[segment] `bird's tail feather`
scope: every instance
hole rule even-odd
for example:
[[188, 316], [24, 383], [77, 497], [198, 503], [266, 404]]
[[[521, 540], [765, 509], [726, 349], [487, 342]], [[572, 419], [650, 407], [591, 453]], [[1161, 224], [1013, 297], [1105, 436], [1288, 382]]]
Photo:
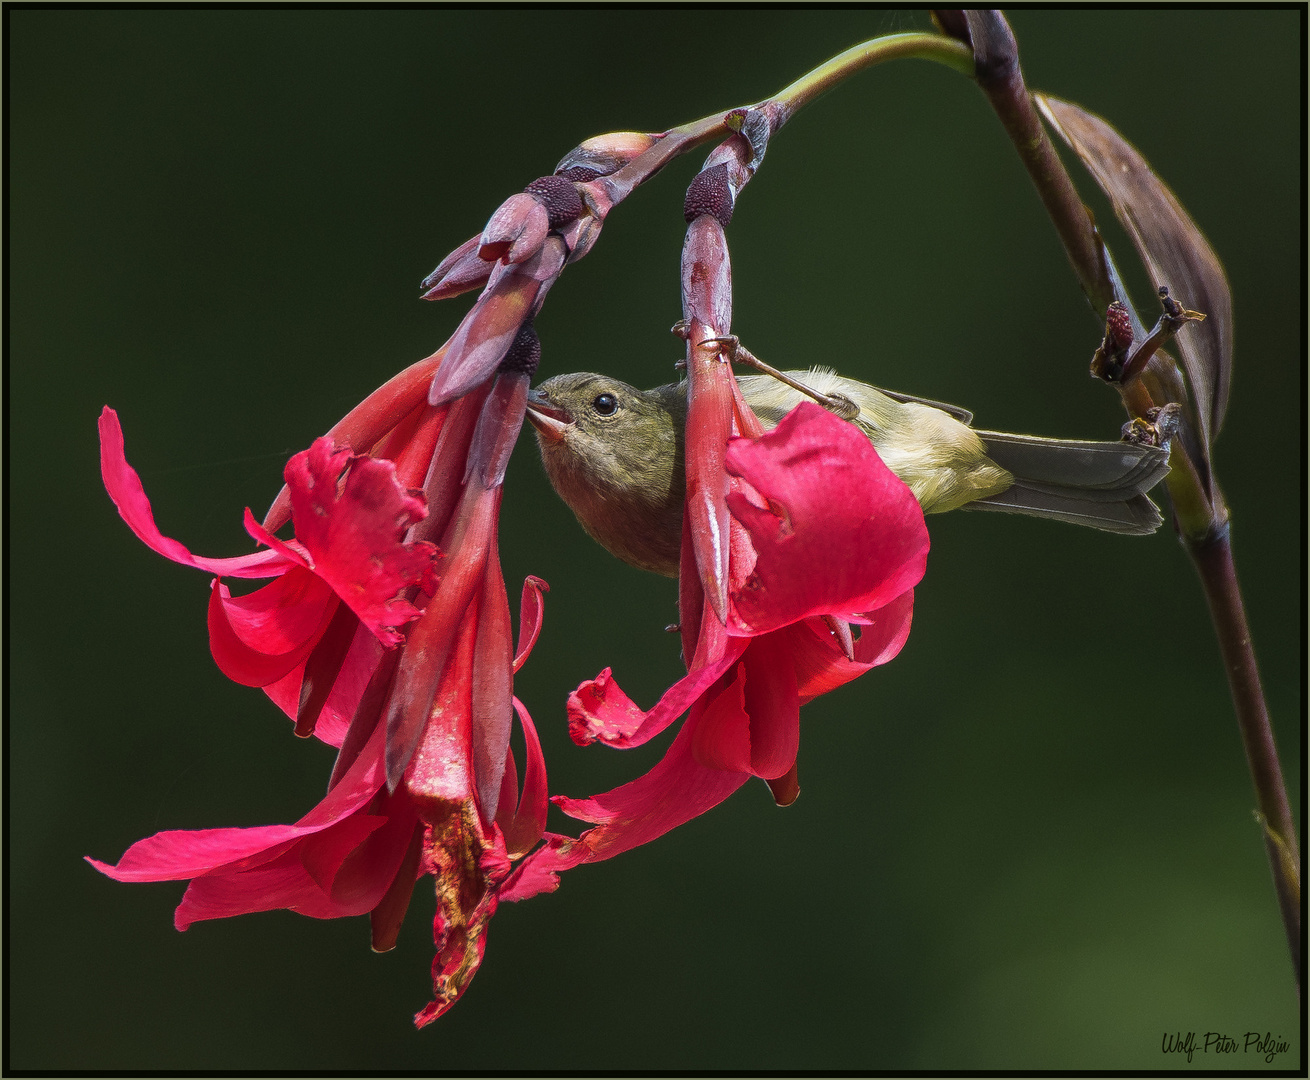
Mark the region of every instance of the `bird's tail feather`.
[[1006, 491], [968, 504], [972, 508], [1010, 512], [1054, 519], [1119, 533], [1142, 535], [1154, 532], [1162, 522], [1160, 511], [1146, 494], [1168, 471], [1166, 449], [1119, 442], [1095, 442], [1049, 439], [979, 430], [990, 458], [1015, 476], [1015, 484]]

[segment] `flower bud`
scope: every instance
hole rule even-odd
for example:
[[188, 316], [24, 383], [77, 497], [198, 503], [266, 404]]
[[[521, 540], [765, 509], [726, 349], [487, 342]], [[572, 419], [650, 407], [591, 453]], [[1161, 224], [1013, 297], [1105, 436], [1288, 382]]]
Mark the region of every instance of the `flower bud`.
[[585, 141], [567, 154], [557, 165], [555, 174], [567, 180], [583, 182], [614, 173], [629, 163], [656, 143], [657, 139], [652, 135], [636, 132], [615, 132], [594, 137]]
[[538, 198], [525, 192], [513, 195], [500, 206], [488, 222], [480, 238], [479, 257], [488, 262], [503, 260], [508, 263], [520, 263], [537, 253], [551, 228], [547, 209]]

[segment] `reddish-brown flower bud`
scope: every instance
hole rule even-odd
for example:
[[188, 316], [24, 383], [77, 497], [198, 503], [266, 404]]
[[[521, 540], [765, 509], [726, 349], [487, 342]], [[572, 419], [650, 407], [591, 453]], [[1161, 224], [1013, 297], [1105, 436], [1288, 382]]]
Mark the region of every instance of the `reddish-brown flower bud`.
[[484, 286], [489, 277], [492, 268], [479, 255], [481, 236], [471, 238], [450, 254], [421, 283], [422, 299], [429, 300], [445, 299]]
[[656, 136], [637, 132], [614, 132], [588, 139], [567, 154], [557, 165], [555, 174], [567, 180], [583, 182], [614, 173], [629, 163], [656, 143]]
[[548, 210], [538, 198], [525, 192], [513, 195], [500, 206], [488, 222], [481, 236], [479, 251], [480, 258], [490, 263], [500, 259], [512, 264], [523, 262], [538, 252], [551, 227]]

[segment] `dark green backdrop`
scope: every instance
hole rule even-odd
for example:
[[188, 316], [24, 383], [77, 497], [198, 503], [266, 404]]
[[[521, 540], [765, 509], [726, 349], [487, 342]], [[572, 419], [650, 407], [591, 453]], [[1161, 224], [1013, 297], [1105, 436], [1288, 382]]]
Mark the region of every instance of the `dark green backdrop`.
[[[463, 1003], [421, 1035], [408, 1018], [429, 999], [431, 896], [421, 885], [396, 951], [372, 956], [364, 919], [318, 922], [281, 911], [172, 930], [181, 884], [117, 885], [86, 866], [159, 829], [291, 822], [321, 796], [332, 753], [300, 742], [261, 693], [227, 683], [209, 659], [204, 623], [208, 578], [151, 554], [122, 524], [98, 482], [95, 417], [112, 403], [165, 533], [208, 555], [246, 552], [242, 507], [265, 508], [286, 461], [390, 374], [441, 344], [470, 302], [419, 303], [417, 282], [501, 203], [586, 136], [622, 128], [655, 130], [762, 97], [847, 45], [882, 32], [927, 27], [923, 14], [815, 10], [10, 10], [10, 795], [10, 1063], [18, 1068], [233, 1069], [1187, 1068], [1160, 1051], [1163, 1032], [1273, 1032], [1300, 1058], [1298, 1008], [1229, 697], [1196, 578], [1170, 530], [1135, 540], [1009, 517], [958, 513], [930, 520], [933, 548], [909, 643], [897, 661], [804, 710], [800, 801], [779, 811], [759, 783], [674, 834], [617, 860], [572, 872], [556, 894], [500, 910], [484, 965]], [[731, 226], [739, 331], [755, 352], [783, 366], [822, 361], [881, 384], [970, 406], [985, 426], [1110, 439], [1124, 420], [1115, 396], [1085, 373], [1100, 334], [1013, 151], [977, 89], [947, 68], [905, 61], [862, 74], [801, 113], [774, 141]], [[1212, 240], [1234, 287], [1237, 351], [1231, 410], [1216, 455], [1270, 705], [1298, 806], [1302, 667], [1301, 22], [1296, 11], [1014, 12], [1028, 82], [1108, 116], [1152, 161]], [[551, 582], [543, 639], [517, 684], [544, 734], [554, 793], [593, 794], [649, 768], [668, 741], [627, 753], [573, 747], [565, 734], [564, 695], [608, 663], [642, 704], [678, 675], [674, 584], [630, 570], [594, 547], [551, 493], [526, 439], [511, 463], [500, 543], [512, 594], [529, 571]], [[649, 385], [672, 377], [683, 193], [704, 152], [679, 160], [613, 214], [594, 253], [562, 277], [539, 319], [545, 374], [590, 367]], [[1104, 201], [1074, 169], [1150, 316], [1148, 288]], [[1254, 1055], [1192, 1064], [1263, 1069]]]

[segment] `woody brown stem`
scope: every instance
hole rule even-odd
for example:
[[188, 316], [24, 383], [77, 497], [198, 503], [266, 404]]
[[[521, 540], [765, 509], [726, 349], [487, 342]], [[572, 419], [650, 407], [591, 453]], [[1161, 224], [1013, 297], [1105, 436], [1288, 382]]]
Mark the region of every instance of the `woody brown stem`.
[[1258, 800], [1259, 817], [1299, 989], [1302, 975], [1301, 939], [1300, 860], [1297, 837], [1260, 679], [1232, 554], [1229, 530], [1225, 525], [1212, 539], [1184, 542], [1199, 573], [1213, 621], [1238, 720], [1239, 729]]
[[[1256, 795], [1279, 905], [1288, 938], [1298, 991], [1301, 979], [1300, 869], [1298, 844], [1232, 556], [1227, 511], [1216, 485], [1208, 489], [1176, 440], [1167, 481], [1179, 532], [1200, 576], [1221, 651]], [[1099, 314], [1115, 299], [1104, 251], [1091, 219], [1047, 135], [1022, 78], [1014, 35], [1000, 11], [952, 10], [938, 14], [939, 24], [951, 35], [962, 38], [962, 22], [974, 50], [976, 78], [1013, 142], [1060, 237], [1079, 282]], [[1142, 417], [1155, 402], [1139, 377], [1119, 388], [1128, 414]]]

